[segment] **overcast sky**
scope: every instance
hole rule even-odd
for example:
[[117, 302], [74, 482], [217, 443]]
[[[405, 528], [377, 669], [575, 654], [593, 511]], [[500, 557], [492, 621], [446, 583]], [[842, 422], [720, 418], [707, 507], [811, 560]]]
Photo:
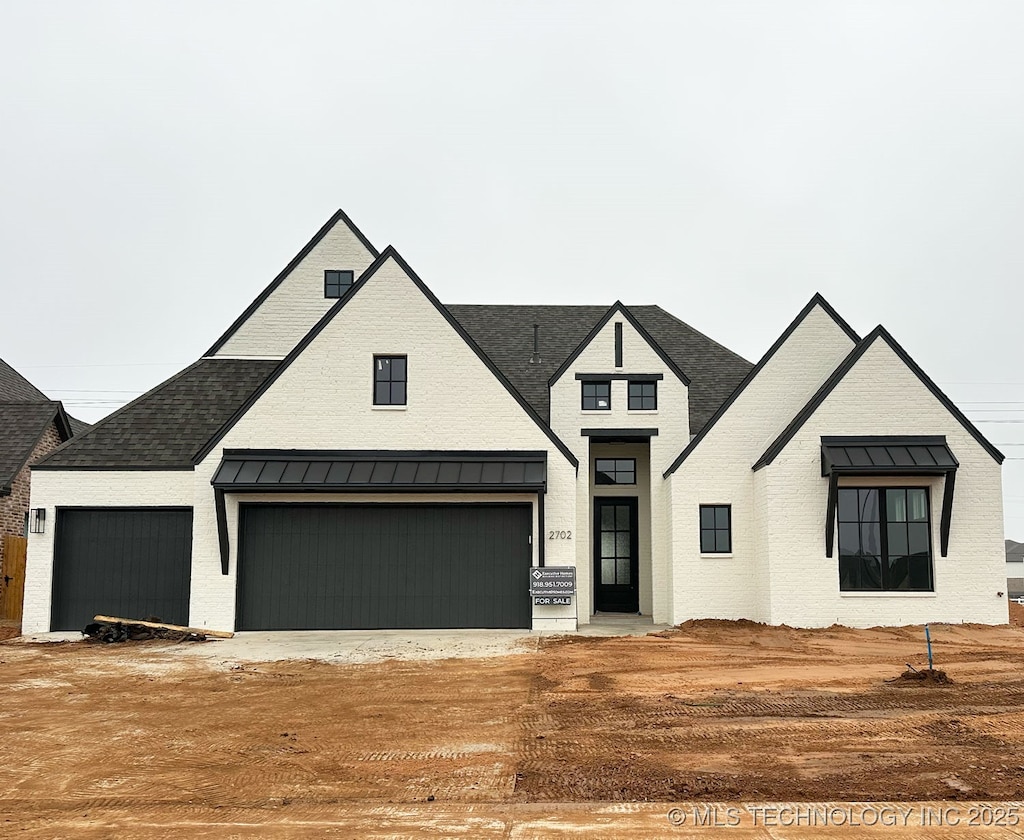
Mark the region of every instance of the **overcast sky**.
[[821, 291], [862, 335], [882, 322], [1009, 458], [1004, 469], [1007, 535], [1024, 541], [1024, 371], [1021, 335], [1024, 258], [1024, 2], [944, 2], [394, 3], [16, 3], [0, 1], [0, 316], [0, 355], [83, 419], [94, 421], [198, 357], [339, 206], [379, 248], [393, 243], [444, 302], [658, 304], [753, 361], [758, 359], [815, 291]]

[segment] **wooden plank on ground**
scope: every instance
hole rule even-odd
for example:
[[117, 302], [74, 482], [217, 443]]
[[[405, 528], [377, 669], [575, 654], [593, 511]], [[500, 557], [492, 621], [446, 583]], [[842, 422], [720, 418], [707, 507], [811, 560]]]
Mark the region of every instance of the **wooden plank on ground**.
[[233, 638], [234, 632], [221, 631], [204, 628], [197, 628], [118, 617], [99, 615], [95, 615], [93, 621], [107, 623], [119, 623], [130, 625], [141, 626], [156, 629], [163, 629], [171, 631], [199, 635], [203, 635], [216, 638]]

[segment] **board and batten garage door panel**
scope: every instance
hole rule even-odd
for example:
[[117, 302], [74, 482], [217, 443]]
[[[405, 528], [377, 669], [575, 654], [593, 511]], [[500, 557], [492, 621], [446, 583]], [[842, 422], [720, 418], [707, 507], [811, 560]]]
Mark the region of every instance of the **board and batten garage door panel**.
[[80, 630], [98, 614], [132, 618], [159, 617], [163, 622], [188, 624], [192, 536], [192, 509], [150, 509], [104, 508], [100, 509], [60, 509], [57, 515], [51, 630]]
[[435, 505], [242, 505], [237, 628], [242, 630], [432, 628], [529, 628], [532, 610], [528, 595], [528, 573], [531, 563], [532, 508], [528, 505], [439, 504]]

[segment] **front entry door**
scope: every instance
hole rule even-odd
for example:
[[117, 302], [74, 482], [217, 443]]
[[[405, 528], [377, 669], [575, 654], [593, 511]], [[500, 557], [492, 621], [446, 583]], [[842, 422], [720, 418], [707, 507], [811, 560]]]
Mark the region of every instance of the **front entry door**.
[[595, 610], [599, 611], [635, 613], [639, 611], [638, 580], [638, 499], [634, 497], [606, 497], [594, 499], [594, 514]]

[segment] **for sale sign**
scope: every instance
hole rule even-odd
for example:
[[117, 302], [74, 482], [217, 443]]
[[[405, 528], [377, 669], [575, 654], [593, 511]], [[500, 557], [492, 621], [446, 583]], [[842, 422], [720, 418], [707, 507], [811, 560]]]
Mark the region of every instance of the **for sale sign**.
[[534, 597], [534, 605], [571, 605], [576, 591], [575, 567], [537, 567], [530, 570], [530, 594]]

